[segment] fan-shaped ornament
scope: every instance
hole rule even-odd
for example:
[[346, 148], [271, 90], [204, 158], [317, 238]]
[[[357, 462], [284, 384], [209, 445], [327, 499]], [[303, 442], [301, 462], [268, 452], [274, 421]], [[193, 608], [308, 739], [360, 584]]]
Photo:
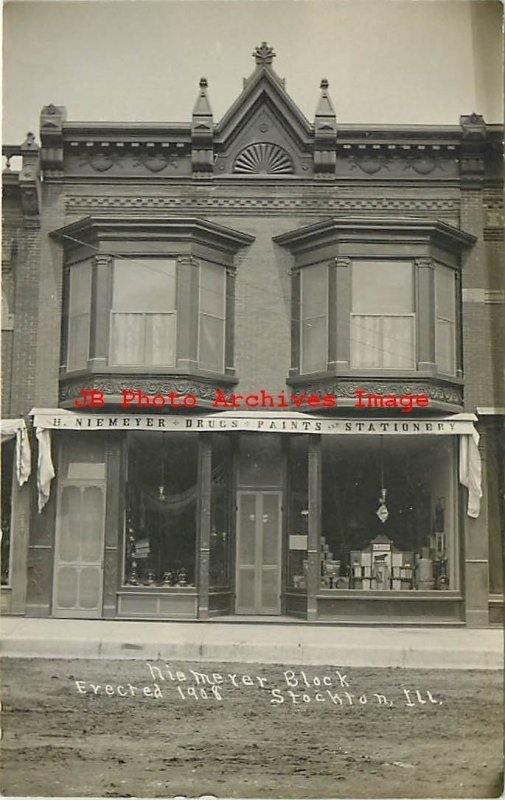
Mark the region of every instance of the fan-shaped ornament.
[[233, 168], [233, 173], [244, 174], [260, 174], [265, 175], [276, 174], [293, 174], [293, 164], [288, 154], [280, 147], [271, 143], [257, 143], [248, 146], [237, 156]]

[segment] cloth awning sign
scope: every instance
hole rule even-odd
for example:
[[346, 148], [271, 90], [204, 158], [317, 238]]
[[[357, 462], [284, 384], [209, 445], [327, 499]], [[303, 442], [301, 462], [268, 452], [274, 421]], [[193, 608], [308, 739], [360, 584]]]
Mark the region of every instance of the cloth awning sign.
[[54, 472], [50, 449], [50, 430], [97, 431], [109, 432], [126, 430], [168, 432], [252, 431], [269, 433], [349, 435], [458, 435], [460, 439], [460, 481], [468, 490], [467, 514], [471, 517], [477, 517], [480, 511], [481, 485], [481, 461], [478, 449], [479, 436], [474, 426], [475, 415], [462, 413], [446, 417], [405, 420], [400, 419], [354, 418], [318, 418], [298, 412], [225, 412], [203, 415], [98, 414], [82, 413], [59, 409], [32, 409], [39, 446], [38, 479], [40, 512], [47, 501]]

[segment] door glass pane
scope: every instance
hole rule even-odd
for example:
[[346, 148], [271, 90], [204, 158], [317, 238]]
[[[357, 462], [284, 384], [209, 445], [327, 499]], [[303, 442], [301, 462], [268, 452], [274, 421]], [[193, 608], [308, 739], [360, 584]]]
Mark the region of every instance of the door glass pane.
[[83, 510], [81, 522], [81, 560], [86, 563], [101, 562], [102, 552], [103, 501], [102, 492], [101, 488], [97, 487], [88, 487], [84, 489], [83, 498]]
[[366, 261], [354, 261], [352, 267], [352, 312], [363, 314], [389, 314], [413, 312], [413, 277], [412, 264], [408, 262]]
[[263, 548], [263, 565], [277, 565], [279, 557], [279, 501], [277, 495], [273, 495], [263, 494], [263, 511], [262, 518]]
[[279, 602], [278, 569], [270, 569], [264, 568], [262, 571], [262, 590], [261, 599], [263, 611], [271, 610], [272, 612], [277, 611]]
[[81, 528], [82, 511], [81, 504], [81, 491], [78, 487], [72, 486], [67, 486], [63, 488], [61, 496], [60, 519], [59, 544], [59, 557], [61, 561], [68, 562], [77, 561], [79, 558], [79, 543]]
[[57, 573], [56, 602], [56, 606], [60, 608], [75, 608], [77, 604], [78, 578], [78, 569], [74, 567], [59, 567]]
[[244, 609], [253, 611], [255, 608], [255, 568], [239, 569], [237, 596], [238, 609], [240, 610]]
[[102, 573], [99, 567], [87, 567], [81, 569], [79, 579], [79, 604], [81, 608], [90, 609], [97, 609], [100, 599], [100, 582]]
[[256, 518], [256, 495], [252, 494], [242, 494], [240, 498], [239, 535], [238, 561], [240, 566], [245, 565], [255, 565], [255, 540]]

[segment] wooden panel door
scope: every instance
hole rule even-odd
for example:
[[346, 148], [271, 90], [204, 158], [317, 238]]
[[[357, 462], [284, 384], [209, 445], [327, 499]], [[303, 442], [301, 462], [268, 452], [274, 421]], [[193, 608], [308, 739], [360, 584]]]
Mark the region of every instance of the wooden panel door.
[[277, 491], [239, 491], [237, 506], [236, 614], [257, 614], [270, 615], [281, 614], [281, 493]]
[[105, 481], [62, 480], [59, 491], [56, 533], [55, 562], [53, 593], [53, 615], [58, 617], [95, 618], [101, 616], [102, 610], [104, 541], [105, 503]]

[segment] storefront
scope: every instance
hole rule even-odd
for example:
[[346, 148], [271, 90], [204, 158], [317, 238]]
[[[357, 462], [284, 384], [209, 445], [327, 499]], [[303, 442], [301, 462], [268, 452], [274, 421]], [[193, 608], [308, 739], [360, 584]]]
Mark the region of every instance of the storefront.
[[62, 410], [34, 409], [34, 424], [39, 442], [39, 516], [54, 515], [54, 559], [51, 614], [64, 617], [199, 618], [221, 615], [263, 616], [288, 615], [310, 620], [346, 621], [374, 619], [455, 622], [465, 619], [465, 517], [479, 514], [480, 464], [473, 415], [459, 414], [443, 418], [325, 417], [293, 412], [226, 412], [209, 415], [77, 413]]

